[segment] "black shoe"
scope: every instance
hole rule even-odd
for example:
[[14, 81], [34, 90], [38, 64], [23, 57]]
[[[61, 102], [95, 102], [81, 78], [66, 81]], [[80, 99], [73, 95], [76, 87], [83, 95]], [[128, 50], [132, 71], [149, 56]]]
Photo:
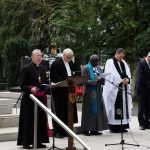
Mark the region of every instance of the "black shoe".
[[63, 138], [64, 137], [68, 137], [68, 134], [64, 133], [66, 134], [61, 134]]
[[84, 131], [84, 133], [83, 134], [87, 136], [90, 136], [91, 135], [90, 131]]
[[122, 132], [124, 133], [129, 132], [125, 129], [124, 128]]
[[103, 133], [96, 131], [91, 131], [91, 135], [102, 135]]
[[118, 130], [110, 130], [111, 133], [120, 133], [122, 131]]
[[37, 144], [37, 148], [46, 148], [46, 145], [45, 145], [41, 143], [39, 144]]
[[62, 136], [64, 137], [68, 137], [68, 133], [65, 131], [59, 131], [61, 132], [56, 132], [58, 133]]
[[63, 136], [61, 134], [57, 133], [55, 135], [56, 138], [63, 138]]
[[142, 125], [140, 126], [139, 127], [140, 130], [145, 130], [145, 126]]
[[150, 129], [150, 125], [146, 125], [145, 128], [146, 129]]
[[33, 149], [33, 146], [29, 145], [23, 145], [23, 149]]

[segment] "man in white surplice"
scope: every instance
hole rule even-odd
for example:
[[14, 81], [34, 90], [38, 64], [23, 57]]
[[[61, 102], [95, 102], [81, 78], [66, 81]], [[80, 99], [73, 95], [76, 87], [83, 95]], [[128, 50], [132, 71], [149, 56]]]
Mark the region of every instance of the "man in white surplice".
[[[125, 129], [129, 128], [129, 122], [131, 119], [132, 99], [131, 94], [130, 96], [131, 90], [131, 75], [130, 70], [127, 64], [123, 59], [125, 55], [125, 52], [123, 48], [119, 48], [116, 52], [114, 57], [106, 61], [104, 73], [111, 73], [106, 77], [106, 81], [105, 84], [103, 88], [103, 96], [105, 104], [110, 130], [110, 132], [115, 133], [121, 132], [121, 130], [124, 132], [128, 132]], [[122, 121], [122, 127], [121, 124], [121, 119]]]

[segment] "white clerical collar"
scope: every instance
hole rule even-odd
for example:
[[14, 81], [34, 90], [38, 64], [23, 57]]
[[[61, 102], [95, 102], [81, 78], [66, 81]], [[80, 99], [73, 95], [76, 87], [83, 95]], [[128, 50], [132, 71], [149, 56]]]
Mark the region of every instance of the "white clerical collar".
[[149, 67], [150, 69], [150, 63], [146, 60], [148, 59], [145, 59]]
[[68, 76], [71, 76], [71, 70], [68, 62], [64, 61], [63, 56], [62, 58], [67, 71]]
[[148, 64], [150, 63], [146, 60], [148, 59], [145, 59], [147, 63]]

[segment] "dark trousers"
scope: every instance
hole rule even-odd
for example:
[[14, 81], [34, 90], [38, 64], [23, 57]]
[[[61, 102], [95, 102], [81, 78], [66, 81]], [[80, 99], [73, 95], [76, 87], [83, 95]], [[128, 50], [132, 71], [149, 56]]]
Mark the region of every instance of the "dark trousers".
[[[52, 93], [54, 106], [54, 109], [52, 104], [52, 110], [55, 114], [64, 124], [68, 125], [68, 89], [66, 88], [60, 88], [56, 89], [53, 89]], [[53, 120], [52, 121], [55, 134], [59, 133], [60, 134], [64, 136], [68, 135], [67, 134], [67, 132], [57, 123]], [[73, 110], [74, 110], [74, 114], [73, 119], [74, 117], [74, 123], [77, 123], [78, 122], [77, 113], [76, 103], [74, 103]], [[55, 108], [55, 112], [54, 110]]]
[[138, 117], [139, 125], [145, 126], [149, 125], [150, 113], [150, 94], [146, 93], [148, 94], [143, 93], [142, 94], [138, 94]]
[[[53, 90], [53, 103], [54, 105], [52, 105], [52, 113], [53, 111], [57, 117], [65, 124], [67, 125], [68, 123], [68, 91], [66, 89], [60, 88], [61, 89], [59, 92], [59, 89]], [[53, 134], [57, 134], [58, 133], [62, 135], [66, 135], [66, 131], [56, 122], [53, 120], [52, 120], [54, 131], [55, 133]], [[55, 108], [55, 112], [54, 110]], [[54, 106], [54, 109], [53, 107]]]

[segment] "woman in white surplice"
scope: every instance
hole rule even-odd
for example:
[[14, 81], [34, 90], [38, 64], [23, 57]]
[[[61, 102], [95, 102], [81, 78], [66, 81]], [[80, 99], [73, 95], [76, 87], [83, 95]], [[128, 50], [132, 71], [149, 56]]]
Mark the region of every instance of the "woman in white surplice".
[[[127, 64], [123, 59], [125, 55], [125, 52], [123, 48], [118, 48], [115, 55], [113, 58], [109, 59], [106, 61], [104, 73], [111, 73], [106, 77], [106, 81], [105, 84], [103, 88], [103, 96], [105, 104], [108, 120], [109, 124], [110, 132], [115, 132], [115, 133], [123, 131], [124, 132], [128, 132], [125, 129], [129, 128], [129, 122], [131, 118], [132, 100], [132, 98], [130, 94], [131, 92], [131, 84], [130, 86], [131, 80], [131, 75], [130, 70]], [[122, 127], [121, 124], [121, 119], [122, 121]]]

